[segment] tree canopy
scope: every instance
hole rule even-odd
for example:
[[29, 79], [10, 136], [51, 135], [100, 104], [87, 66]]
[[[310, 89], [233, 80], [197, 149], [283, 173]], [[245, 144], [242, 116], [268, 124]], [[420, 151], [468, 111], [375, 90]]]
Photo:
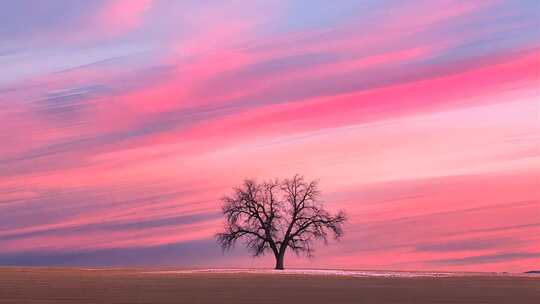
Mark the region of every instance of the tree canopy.
[[254, 256], [260, 256], [269, 252], [273, 253], [276, 259], [276, 269], [284, 269], [284, 257], [288, 248], [299, 255], [303, 254], [309, 257], [313, 256], [315, 241], [323, 241], [326, 245], [330, 236], [338, 240], [343, 236], [343, 226], [347, 218], [346, 213], [341, 209], [334, 215], [324, 209], [324, 205], [320, 200], [320, 190], [317, 181], [307, 181], [302, 175], [295, 175], [294, 177], [281, 180], [277, 179], [260, 183], [252, 179], [246, 179], [242, 185], [234, 188], [233, 194], [224, 197], [222, 211], [226, 219], [224, 232], [217, 234], [217, 239], [223, 250], [229, 250], [240, 240]]

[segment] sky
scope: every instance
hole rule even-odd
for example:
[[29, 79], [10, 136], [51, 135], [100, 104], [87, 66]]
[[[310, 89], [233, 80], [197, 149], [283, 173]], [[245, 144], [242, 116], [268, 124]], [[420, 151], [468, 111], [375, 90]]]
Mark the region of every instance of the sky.
[[323, 199], [329, 210], [346, 209], [350, 217], [342, 241], [318, 246], [312, 260], [288, 255], [284, 263], [289, 267], [313, 268], [522, 272], [540, 267], [540, 1], [391, 1], [377, 0], [349, 1], [279, 1], [63, 0], [39, 1], [19, 0], [0, 3], [0, 265], [174, 266], [179, 267], [273, 267], [272, 256], [253, 259], [241, 246], [224, 255], [213, 238], [223, 227], [220, 198], [249, 176], [260, 181], [299, 174], [319, 180]]

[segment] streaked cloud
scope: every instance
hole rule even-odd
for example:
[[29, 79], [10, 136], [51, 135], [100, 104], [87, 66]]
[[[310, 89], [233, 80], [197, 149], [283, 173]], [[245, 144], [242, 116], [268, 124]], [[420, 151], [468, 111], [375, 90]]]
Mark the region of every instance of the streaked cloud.
[[267, 178], [301, 173], [320, 180], [328, 207], [349, 209], [352, 218], [344, 241], [336, 246], [318, 249], [319, 259], [307, 261], [291, 257], [290, 266], [357, 268], [524, 271], [538, 264], [538, 234], [540, 230], [538, 175], [540, 150], [539, 99], [540, 38], [535, 14], [540, 8], [536, 1], [442, 1], [419, 4], [414, 2], [346, 1], [330, 5], [324, 1], [251, 2], [151, 1], [56, 1], [52, 3], [25, 1], [1, 4], [0, 56], [0, 264], [32, 264], [253, 266], [266, 264], [264, 259], [251, 261], [240, 248], [230, 257], [221, 255], [211, 237], [221, 228], [219, 198], [245, 177]]

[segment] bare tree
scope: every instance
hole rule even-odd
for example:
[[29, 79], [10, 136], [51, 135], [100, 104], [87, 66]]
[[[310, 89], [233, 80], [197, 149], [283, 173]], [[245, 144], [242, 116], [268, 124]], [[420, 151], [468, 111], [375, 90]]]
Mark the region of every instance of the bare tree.
[[284, 269], [284, 257], [288, 248], [298, 255], [303, 254], [309, 257], [313, 257], [314, 245], [315, 241], [320, 240], [327, 244], [329, 233], [338, 241], [343, 234], [343, 225], [347, 218], [345, 212], [341, 210], [334, 215], [325, 210], [320, 200], [320, 191], [316, 181], [307, 182], [303, 176], [295, 175], [292, 179], [276, 180], [261, 183], [248, 179], [239, 187], [234, 188], [234, 193], [230, 196], [224, 196], [222, 211], [226, 218], [225, 231], [216, 235], [219, 243], [224, 250], [229, 250], [240, 240], [251, 252], [255, 256], [261, 256], [269, 252], [274, 254], [276, 261], [275, 269]]

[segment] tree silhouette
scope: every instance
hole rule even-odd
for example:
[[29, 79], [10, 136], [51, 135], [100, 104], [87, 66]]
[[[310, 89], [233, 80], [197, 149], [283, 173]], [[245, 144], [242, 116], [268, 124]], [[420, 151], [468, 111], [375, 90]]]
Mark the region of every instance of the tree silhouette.
[[233, 195], [224, 197], [222, 211], [226, 218], [225, 231], [216, 235], [217, 239], [223, 250], [229, 250], [240, 240], [250, 251], [255, 256], [261, 256], [271, 251], [274, 255], [276, 260], [275, 269], [284, 269], [284, 257], [288, 247], [298, 255], [303, 254], [309, 257], [313, 256], [315, 240], [322, 240], [327, 245], [329, 233], [338, 241], [343, 234], [343, 225], [347, 218], [345, 212], [341, 210], [334, 215], [325, 210], [323, 205], [320, 201], [320, 190], [316, 181], [307, 182], [303, 176], [296, 175], [292, 178], [281, 180], [277, 179], [260, 183], [248, 178], [240, 187], [235, 187]]

